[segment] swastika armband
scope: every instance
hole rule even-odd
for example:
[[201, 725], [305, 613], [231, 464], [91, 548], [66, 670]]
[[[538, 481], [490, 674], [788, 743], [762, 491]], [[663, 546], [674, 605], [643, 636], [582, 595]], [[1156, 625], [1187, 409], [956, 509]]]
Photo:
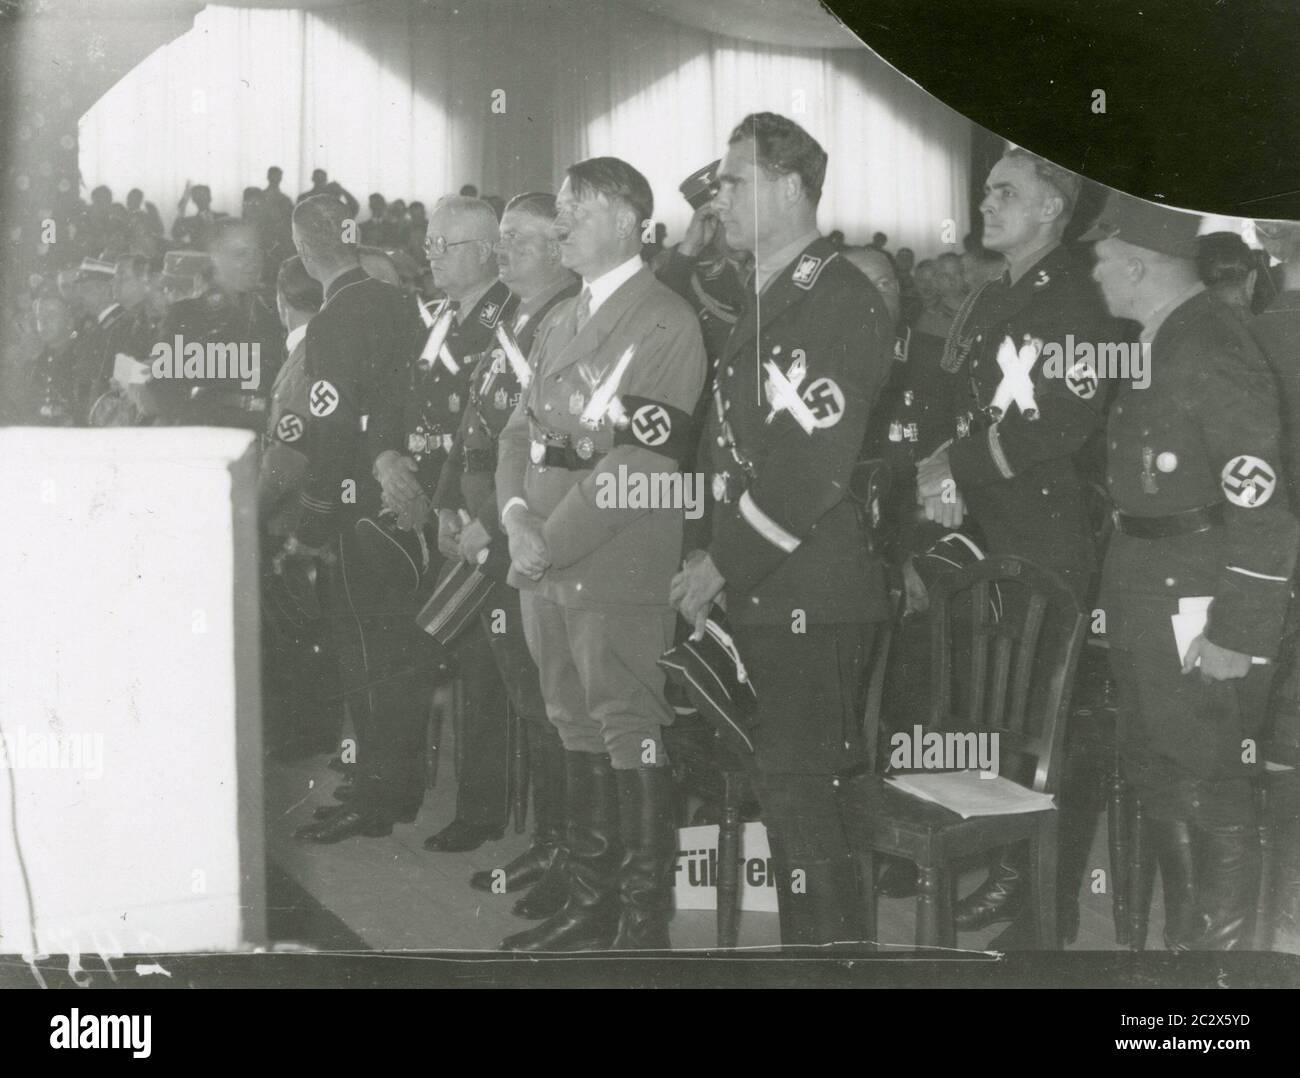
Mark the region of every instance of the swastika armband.
[[617, 427], [614, 433], [614, 445], [632, 445], [653, 450], [674, 460], [679, 459], [688, 447], [692, 418], [687, 412], [653, 399], [628, 395], [622, 397], [621, 402], [628, 421], [626, 425]]
[[286, 443], [293, 443], [299, 441], [304, 432], [304, 423], [299, 416], [291, 412], [285, 412], [279, 419], [275, 427], [275, 434], [282, 441]]
[[340, 398], [338, 392], [332, 383], [327, 380], [321, 379], [313, 383], [308, 394], [310, 412], [313, 417], [320, 418], [327, 417], [333, 413], [338, 406]]
[[1221, 474], [1221, 485], [1227, 499], [1234, 505], [1245, 508], [1252, 508], [1264, 505], [1269, 501], [1277, 485], [1276, 471], [1262, 459], [1249, 455], [1237, 455], [1226, 464]]

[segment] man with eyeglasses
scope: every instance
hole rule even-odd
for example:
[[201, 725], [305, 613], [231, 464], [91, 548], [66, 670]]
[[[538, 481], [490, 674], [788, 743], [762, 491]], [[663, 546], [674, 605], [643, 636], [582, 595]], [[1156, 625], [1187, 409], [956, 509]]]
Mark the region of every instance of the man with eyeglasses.
[[699, 323], [687, 303], [658, 281], [640, 259], [641, 235], [653, 212], [653, 196], [645, 178], [626, 162], [606, 156], [571, 165], [559, 194], [555, 232], [564, 264], [583, 277], [582, 293], [552, 309], [532, 346], [532, 380], [501, 436], [495, 487], [512, 560], [511, 582], [520, 587], [524, 632], [539, 669], [547, 712], [565, 747], [567, 835], [566, 902], [552, 918], [503, 942], [503, 950], [528, 952], [668, 948], [675, 839], [672, 822], [672, 783], [661, 731], [673, 720], [657, 659], [672, 643], [675, 619], [667, 591], [681, 551], [684, 515], [681, 507], [645, 508], [601, 493], [675, 473], [689, 440], [691, 416], [703, 385], [706, 363]]
[[[496, 504], [495, 474], [498, 437], [519, 401], [528, 352], [540, 323], [556, 304], [578, 293], [578, 278], [562, 264], [559, 245], [551, 233], [557, 211], [553, 194], [533, 192], [517, 196], [505, 209], [496, 251], [500, 275], [518, 299], [510, 302], [490, 347], [481, 354], [471, 376], [468, 401], [451, 454], [443, 467], [434, 503], [440, 515], [465, 513], [470, 521], [460, 530], [457, 554], [471, 565], [487, 552], [482, 570], [499, 580], [481, 608], [482, 625], [513, 706], [523, 721], [521, 733], [526, 742], [534, 811], [534, 835], [529, 849], [504, 866], [504, 891], [509, 894], [539, 884], [513, 907], [518, 915], [538, 919], [552, 915], [563, 901], [564, 756], [562, 742], [547, 717], [535, 666], [523, 635], [518, 591], [506, 584], [507, 541], [501, 529]], [[496, 878], [495, 869], [474, 873], [470, 885], [489, 892]], [[503, 766], [487, 760], [485, 766]]]
[[[470, 404], [471, 376], [480, 357], [494, 346], [496, 330], [516, 302], [508, 286], [498, 279], [495, 246], [499, 236], [496, 216], [489, 205], [477, 199], [451, 195], [439, 201], [429, 221], [425, 247], [435, 283], [447, 297], [430, 312], [420, 308], [430, 331], [424, 349], [410, 370], [400, 439], [406, 451], [388, 450], [376, 459], [374, 469], [389, 508], [396, 511], [402, 526], [420, 534], [433, 520], [434, 496], [458, 429]], [[456, 647], [458, 663], [469, 696], [456, 816], [447, 827], [425, 840], [424, 848], [433, 852], [466, 852], [502, 835], [508, 810], [508, 733], [506, 696], [484, 632], [474, 627]], [[462, 525], [457, 508], [441, 508], [437, 514], [437, 550], [445, 557], [459, 557]]]

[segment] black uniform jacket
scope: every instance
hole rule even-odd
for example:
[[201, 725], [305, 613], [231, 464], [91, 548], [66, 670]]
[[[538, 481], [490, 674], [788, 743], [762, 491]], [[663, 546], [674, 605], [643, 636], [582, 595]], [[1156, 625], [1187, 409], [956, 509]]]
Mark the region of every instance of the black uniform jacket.
[[[840, 256], [830, 241], [819, 237], [774, 278], [760, 297], [750, 296], [721, 356], [715, 400], [704, 445], [710, 457], [712, 499], [707, 548], [725, 581], [729, 618], [734, 625], [791, 623], [801, 610], [807, 623], [864, 623], [887, 617], [881, 564], [868, 554], [855, 503], [848, 496], [850, 475], [863, 447], [868, 417], [893, 363], [893, 332], [885, 305], [867, 278]], [[792, 388], [802, 405], [782, 406]]]
[[1115, 533], [1106, 558], [1102, 598], [1112, 647], [1125, 648], [1144, 633], [1164, 633], [1172, 641], [1171, 617], [1180, 597], [1213, 597], [1205, 634], [1209, 641], [1234, 651], [1270, 659], [1277, 653], [1297, 549], [1298, 525], [1290, 510], [1282, 477], [1278, 394], [1272, 372], [1246, 327], [1214, 295], [1203, 291], [1179, 306], [1160, 327], [1151, 346], [1152, 383], [1146, 389], [1122, 383], [1109, 418], [1107, 482], [1116, 510], [1136, 517], [1159, 517], [1214, 506], [1225, 522], [1205, 530], [1156, 540]]
[[[955, 320], [948, 343], [949, 355], [965, 356], [962, 368], [968, 374], [970, 423], [953, 432], [949, 460], [957, 488], [994, 552], [1022, 556], [1050, 568], [1071, 570], [1076, 579], [1095, 569], [1096, 559], [1083, 482], [1076, 467], [1076, 454], [1101, 425], [1107, 392], [1105, 363], [1095, 363], [1091, 372], [1076, 366], [1080, 357], [1120, 338], [1120, 327], [1108, 313], [1084, 260], [1073, 249], [1057, 246], [1012, 286], [1003, 279], [985, 286], [966, 319]], [[1043, 350], [1031, 373], [1038, 416], [1032, 420], [1013, 402], [996, 423], [986, 413], [1004, 379], [997, 353], [1008, 336], [1018, 349], [1028, 339], [1042, 342]]]
[[374, 459], [386, 449], [401, 450], [401, 405], [410, 365], [423, 340], [421, 323], [412, 304], [396, 288], [372, 278], [359, 266], [330, 282], [322, 309], [308, 322], [304, 364], [308, 386], [306, 431], [295, 445], [307, 458], [307, 472], [300, 500], [304, 511], [294, 533], [301, 542], [311, 546], [323, 545], [337, 529], [340, 508], [353, 504], [373, 512], [378, 510], [378, 489], [371, 476]]

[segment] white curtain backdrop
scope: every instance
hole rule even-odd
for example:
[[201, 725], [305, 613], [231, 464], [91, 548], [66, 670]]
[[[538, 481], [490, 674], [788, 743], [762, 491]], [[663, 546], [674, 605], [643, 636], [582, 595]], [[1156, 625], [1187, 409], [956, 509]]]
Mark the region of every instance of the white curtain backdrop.
[[140, 186], [170, 222], [186, 179], [211, 185], [215, 208], [237, 214], [242, 187], [263, 184], [267, 165], [281, 165], [290, 195], [308, 187], [311, 169], [322, 167], [363, 202], [371, 191], [429, 202], [469, 181], [503, 197], [531, 188], [553, 188], [567, 163], [600, 153], [624, 157], [646, 174], [656, 194], [656, 217], [679, 239], [690, 213], [675, 187], [686, 175], [722, 154], [730, 130], [746, 112], [769, 109], [799, 120], [831, 156], [820, 218], [822, 229], [842, 228], [851, 242], [865, 242], [875, 230], [929, 255], [941, 249], [947, 219], [959, 238], [968, 228], [969, 124], [845, 34], [843, 49], [788, 48], [758, 44], [687, 27], [614, 0], [461, 0], [458, 6], [379, 0], [310, 11], [211, 7], [198, 14], [192, 31], [154, 53], [110, 90], [81, 119], [81, 167], [86, 187], [107, 182], [121, 200], [130, 187]]

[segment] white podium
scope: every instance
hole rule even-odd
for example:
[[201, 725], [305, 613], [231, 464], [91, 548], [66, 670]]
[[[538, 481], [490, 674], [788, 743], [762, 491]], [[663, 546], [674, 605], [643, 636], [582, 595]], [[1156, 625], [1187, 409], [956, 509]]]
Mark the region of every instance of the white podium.
[[250, 433], [212, 428], [71, 430], [11, 428], [0, 434], [0, 623], [0, 952], [111, 956], [142, 952], [186, 953], [231, 950], [265, 942], [265, 916], [257, 537], [255, 515], [257, 456]]

